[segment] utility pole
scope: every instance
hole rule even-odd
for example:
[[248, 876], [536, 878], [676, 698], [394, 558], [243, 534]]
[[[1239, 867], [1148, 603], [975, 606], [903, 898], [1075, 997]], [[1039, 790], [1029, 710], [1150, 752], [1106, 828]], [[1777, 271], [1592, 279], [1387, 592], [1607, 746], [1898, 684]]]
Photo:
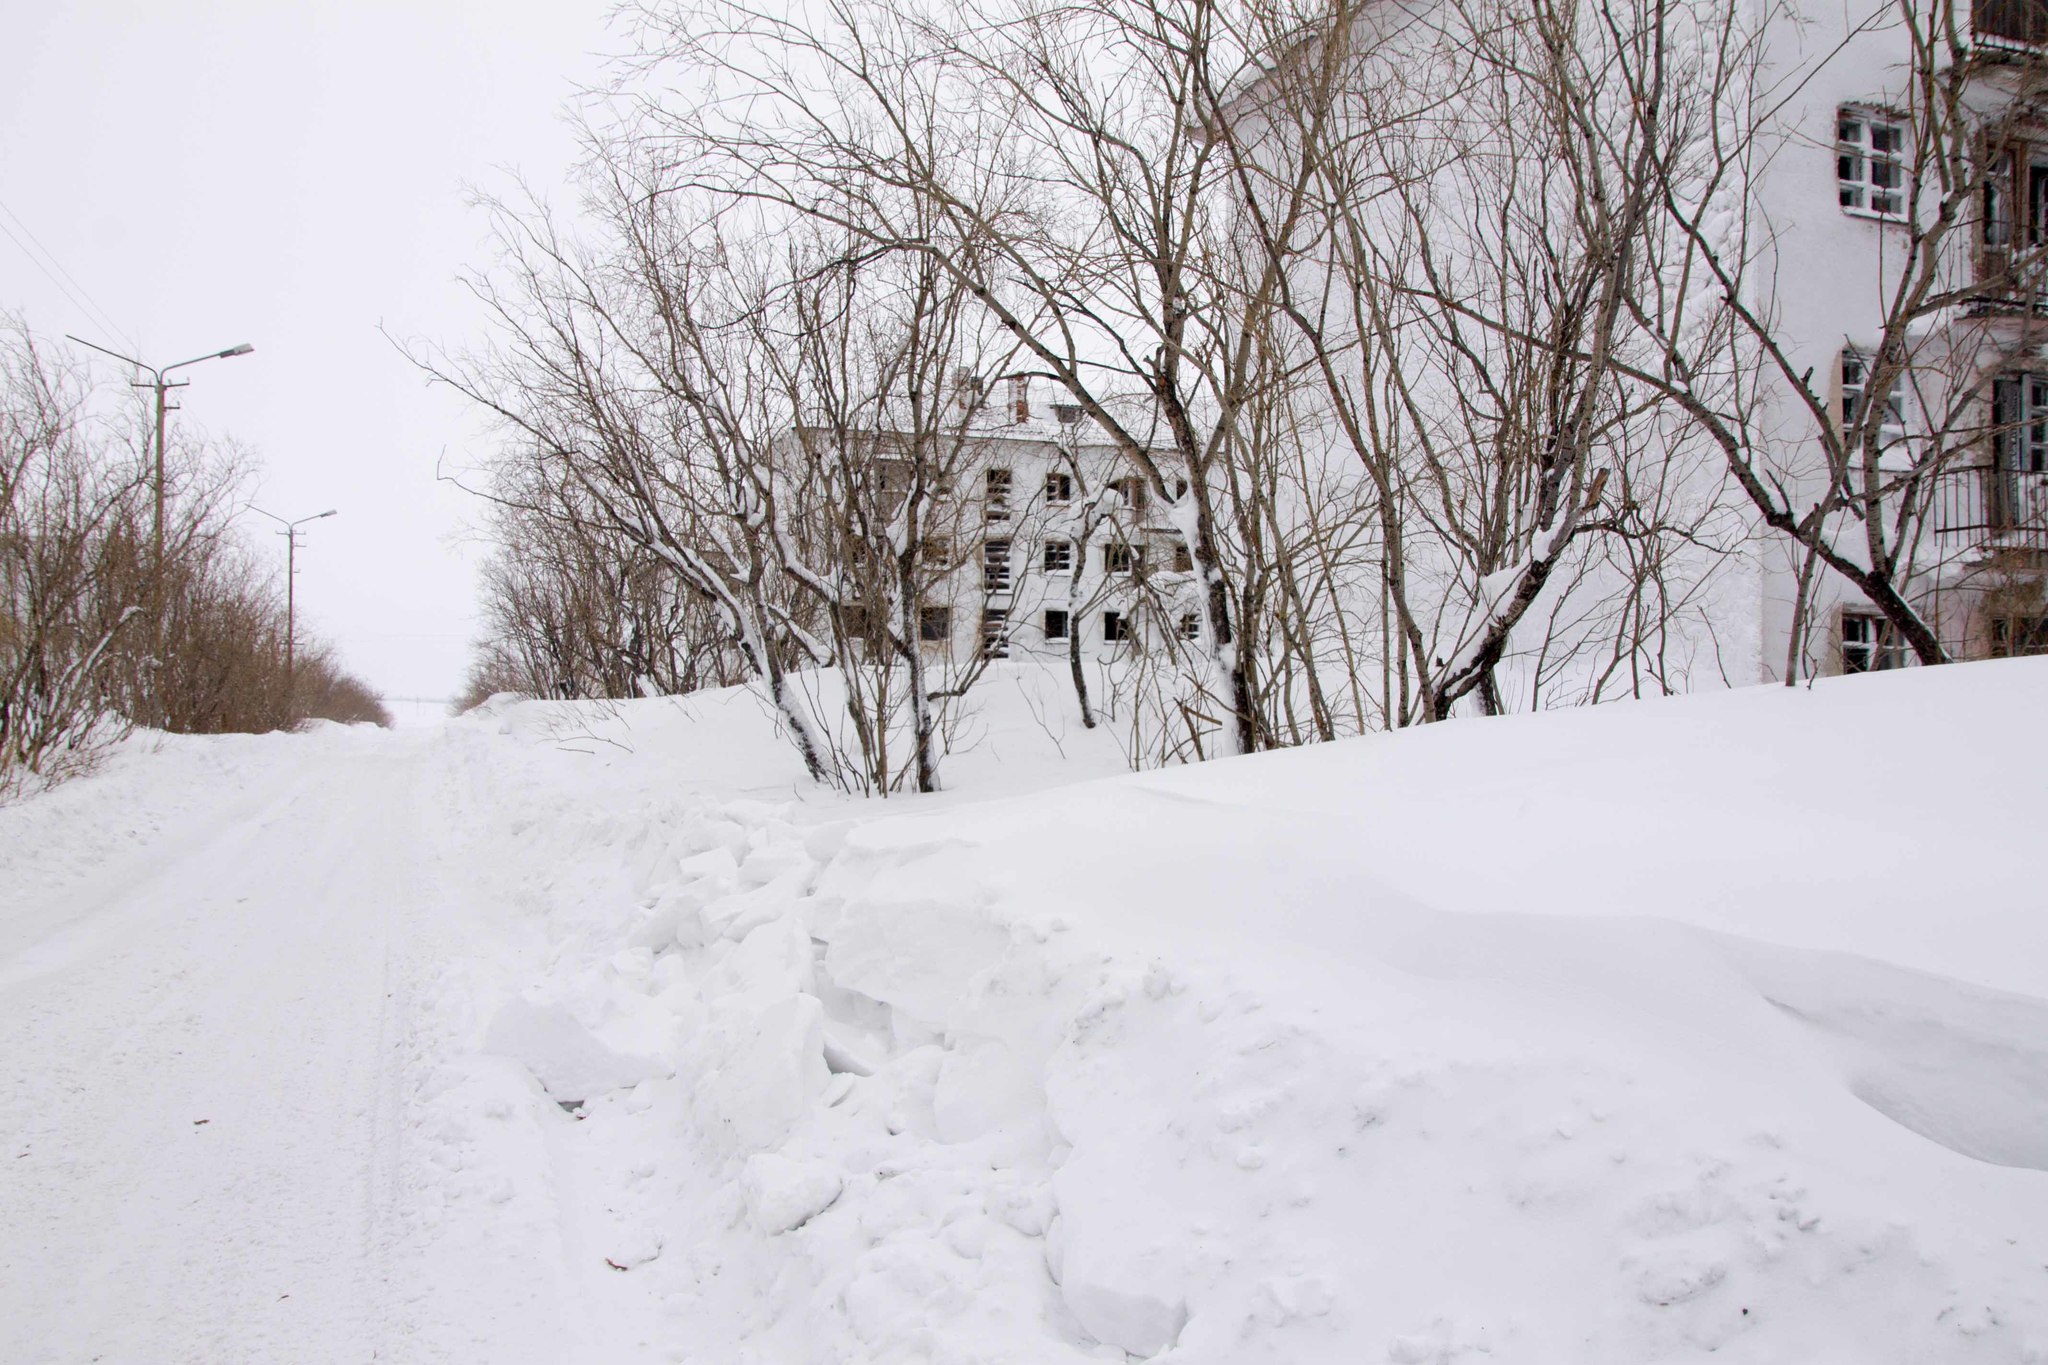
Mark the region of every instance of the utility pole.
[[245, 343], [166, 366], [159, 369], [67, 333], [67, 339], [152, 374], [152, 381], [132, 383], [131, 387], [154, 389], [154, 439], [153, 482], [154, 504], [153, 540], [153, 569], [160, 583], [164, 564], [164, 533], [166, 500], [165, 455], [166, 413], [172, 407], [166, 402], [169, 389], [188, 386], [189, 381], [170, 381], [165, 378], [172, 371], [208, 360], [236, 357], [252, 353], [253, 345]]
[[277, 533], [285, 536], [288, 542], [287, 563], [287, 614], [286, 669], [287, 697], [292, 693], [295, 669], [295, 554], [299, 544], [299, 527], [311, 521], [332, 517], [338, 513], [335, 509], [290, 521], [252, 505], [249, 509], [280, 523], [285, 529]]

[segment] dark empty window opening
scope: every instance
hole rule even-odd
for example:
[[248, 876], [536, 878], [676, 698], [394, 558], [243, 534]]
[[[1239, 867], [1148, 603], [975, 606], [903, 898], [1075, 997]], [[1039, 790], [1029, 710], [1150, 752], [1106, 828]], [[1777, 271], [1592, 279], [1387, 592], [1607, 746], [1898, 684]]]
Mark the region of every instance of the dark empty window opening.
[[1126, 575], [1143, 572], [1143, 548], [1125, 543], [1111, 543], [1103, 547], [1104, 568], [1106, 573], [1114, 575]]
[[919, 619], [920, 640], [929, 643], [950, 642], [952, 628], [951, 619], [951, 608], [947, 606], [928, 606], [921, 609]]
[[1905, 648], [1885, 618], [1873, 614], [1853, 611], [1843, 613], [1841, 624], [1841, 670], [1845, 675], [1887, 670], [1904, 666], [1907, 660]]
[[2007, 658], [2048, 654], [2048, 615], [2008, 615], [1994, 618], [1992, 622], [1992, 653], [1994, 657]]
[[1048, 608], [1043, 614], [1043, 630], [1044, 638], [1049, 641], [1063, 641], [1069, 638], [1070, 623], [1068, 611]]

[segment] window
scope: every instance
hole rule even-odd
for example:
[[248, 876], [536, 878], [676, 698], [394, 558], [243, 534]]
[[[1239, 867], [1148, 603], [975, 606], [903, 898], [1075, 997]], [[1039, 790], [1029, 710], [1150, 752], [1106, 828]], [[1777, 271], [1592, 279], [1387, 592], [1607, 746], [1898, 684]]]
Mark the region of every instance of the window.
[[1995, 617], [1992, 622], [1992, 657], [2006, 658], [2048, 654], [2048, 616], [2033, 615]]
[[2000, 268], [2013, 242], [2013, 222], [2011, 185], [2012, 161], [2010, 154], [2000, 154], [1985, 177], [1982, 195], [1981, 235], [1987, 258], [1995, 261]]
[[1103, 612], [1103, 641], [1112, 643], [1125, 641], [1130, 638], [1130, 627], [1126, 617], [1120, 612], [1111, 610]]
[[1054, 471], [1046, 476], [1045, 499], [1048, 506], [1063, 506], [1072, 502], [1072, 480], [1069, 474]]
[[1009, 653], [1007, 631], [1007, 609], [987, 608], [982, 612], [981, 629], [982, 650], [984, 657], [995, 659], [1007, 658]]
[[[1846, 349], [1840, 359], [1841, 381], [1841, 397], [1840, 418], [1842, 431], [1846, 435], [1853, 431], [1862, 419], [1868, 382], [1874, 362], [1870, 354]], [[1904, 397], [1896, 379], [1884, 401], [1885, 411], [1879, 422], [1879, 448], [1890, 447], [1905, 437]]]
[[986, 540], [983, 548], [984, 590], [990, 593], [1008, 593], [1011, 589], [1011, 540]]
[[1043, 615], [1043, 635], [1047, 641], [1063, 641], [1069, 638], [1070, 621], [1068, 611], [1048, 608]]
[[1904, 124], [1895, 117], [1846, 106], [1839, 112], [1837, 134], [1838, 189], [1840, 206], [1847, 211], [1890, 218], [1902, 217], [1905, 210], [1903, 154], [1905, 146]]
[[929, 537], [921, 540], [918, 547], [918, 556], [920, 561], [927, 566], [942, 568], [949, 566], [951, 559], [951, 546], [944, 538]]
[[1185, 543], [1177, 542], [1172, 546], [1172, 567], [1175, 572], [1190, 572], [1194, 569], [1190, 549]]
[[1982, 191], [1980, 277], [1986, 282], [2008, 286], [2019, 283], [2009, 277], [2020, 263], [2015, 258], [2016, 250], [2048, 245], [2048, 148], [2034, 149], [2020, 145], [1997, 153], [1986, 175]]
[[1999, 376], [1993, 380], [1993, 426], [1995, 463], [1998, 470], [2007, 474], [2048, 472], [2048, 374], [2024, 373]]
[[985, 507], [986, 519], [991, 522], [1007, 521], [1009, 517], [1012, 486], [1012, 471], [1007, 467], [989, 468], [985, 475]]
[[1061, 426], [1074, 426], [1082, 420], [1083, 410], [1081, 404], [1071, 403], [1054, 403], [1053, 408], [1055, 417]]
[[1189, 611], [1182, 614], [1179, 624], [1182, 637], [1190, 641], [1199, 641], [1201, 634], [1201, 625], [1198, 613]]
[[1113, 481], [1108, 485], [1109, 489], [1119, 495], [1126, 507], [1137, 513], [1142, 513], [1146, 505], [1146, 486], [1142, 479], [1135, 477], [1127, 477]]
[[1143, 547], [1117, 542], [1103, 546], [1104, 573], [1115, 575], [1143, 574]]
[[1043, 569], [1047, 575], [1064, 575], [1073, 573], [1073, 547], [1070, 541], [1063, 540], [1050, 540], [1045, 543], [1043, 550]]
[[928, 606], [920, 609], [919, 628], [920, 640], [929, 643], [942, 643], [950, 641], [952, 629], [951, 608], [947, 606]]
[[912, 467], [908, 461], [900, 458], [881, 456], [875, 461], [876, 487], [884, 494], [902, 494], [910, 488], [913, 476]]
[[1841, 623], [1842, 648], [1841, 672], [1851, 674], [1888, 670], [1904, 666], [1907, 658], [1905, 649], [1883, 617], [1866, 612], [1844, 611]]

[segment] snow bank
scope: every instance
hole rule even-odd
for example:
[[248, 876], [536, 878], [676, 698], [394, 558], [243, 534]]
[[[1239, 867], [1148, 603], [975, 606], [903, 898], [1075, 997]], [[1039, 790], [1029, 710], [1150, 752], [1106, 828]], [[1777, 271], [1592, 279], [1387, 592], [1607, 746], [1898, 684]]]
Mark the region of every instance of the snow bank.
[[[540, 758], [566, 713], [514, 706], [451, 737], [467, 745], [493, 727], [526, 742], [531, 811], [511, 814], [550, 946], [527, 979], [478, 990], [532, 1025], [512, 999], [579, 1001], [544, 1044], [511, 1046], [545, 1087], [590, 1091], [574, 1119], [535, 1100], [579, 1192], [594, 1299], [637, 1325], [622, 1338], [720, 1360], [1316, 1362], [2048, 1361], [2048, 917], [2028, 866], [2048, 737], [2023, 721], [2048, 691], [2048, 661], [2018, 661], [1512, 720], [1484, 721], [1030, 794], [858, 807], [770, 783], [772, 734], [746, 739], [658, 704], [621, 707], [600, 723], [633, 729], [640, 751]], [[576, 1084], [543, 1074], [580, 1058]]]

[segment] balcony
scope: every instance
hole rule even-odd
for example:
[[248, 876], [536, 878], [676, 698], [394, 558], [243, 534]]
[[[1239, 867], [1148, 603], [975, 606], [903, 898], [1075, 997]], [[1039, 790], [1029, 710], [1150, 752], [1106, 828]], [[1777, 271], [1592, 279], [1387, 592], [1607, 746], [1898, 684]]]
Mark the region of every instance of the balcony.
[[1973, 30], [1981, 45], [1990, 48], [2017, 49], [2033, 49], [2048, 45], [2048, 0], [1973, 0], [1972, 11]]
[[1935, 480], [1932, 510], [1935, 534], [1960, 538], [1973, 548], [1989, 553], [2012, 551], [2048, 554], [2048, 473], [1979, 467], [1947, 471]]

